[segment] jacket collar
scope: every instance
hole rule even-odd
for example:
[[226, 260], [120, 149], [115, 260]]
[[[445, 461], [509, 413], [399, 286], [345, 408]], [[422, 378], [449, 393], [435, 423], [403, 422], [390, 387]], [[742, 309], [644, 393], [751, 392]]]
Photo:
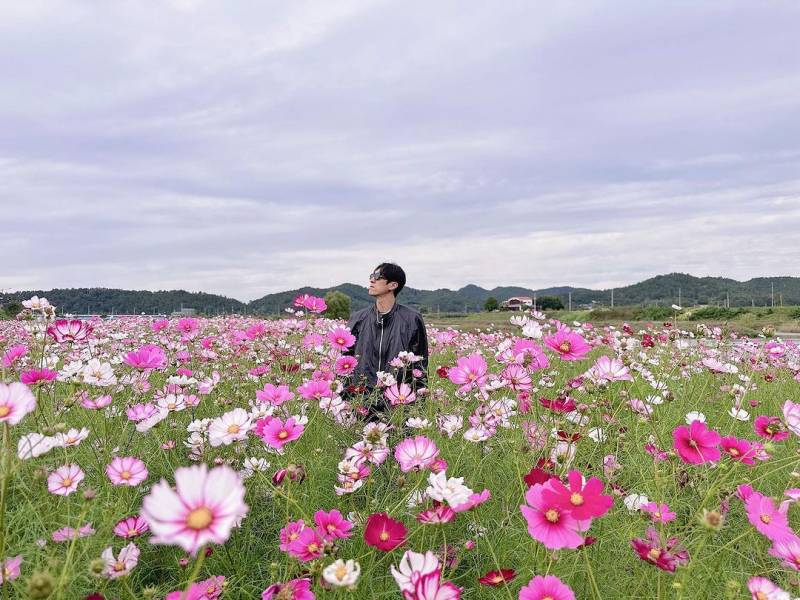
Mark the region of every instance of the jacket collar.
[[373, 315], [376, 324], [380, 324], [382, 320], [384, 325], [388, 324], [396, 313], [399, 305], [396, 301], [392, 308], [389, 312], [383, 315], [380, 314], [377, 308], [377, 304], [374, 305], [373, 311]]

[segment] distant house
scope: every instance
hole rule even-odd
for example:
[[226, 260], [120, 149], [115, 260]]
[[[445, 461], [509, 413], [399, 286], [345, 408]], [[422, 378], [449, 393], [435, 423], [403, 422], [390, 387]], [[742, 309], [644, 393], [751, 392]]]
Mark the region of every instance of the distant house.
[[182, 317], [193, 316], [197, 314], [197, 310], [193, 308], [185, 308], [183, 307], [179, 310], [175, 311], [171, 313], [170, 317]]
[[526, 296], [515, 296], [501, 302], [500, 307], [501, 310], [514, 310], [521, 311], [533, 307], [533, 298]]

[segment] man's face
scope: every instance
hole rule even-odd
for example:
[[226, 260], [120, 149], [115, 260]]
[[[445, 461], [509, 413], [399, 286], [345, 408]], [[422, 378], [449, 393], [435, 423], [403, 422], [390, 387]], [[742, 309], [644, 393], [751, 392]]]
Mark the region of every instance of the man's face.
[[372, 296], [380, 296], [388, 293], [392, 293], [392, 290], [397, 287], [397, 282], [388, 282], [385, 278], [377, 268], [369, 277], [369, 282], [368, 293]]

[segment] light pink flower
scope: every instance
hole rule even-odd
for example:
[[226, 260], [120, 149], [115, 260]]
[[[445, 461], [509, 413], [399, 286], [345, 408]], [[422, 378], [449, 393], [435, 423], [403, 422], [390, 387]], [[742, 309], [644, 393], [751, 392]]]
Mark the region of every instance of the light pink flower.
[[774, 542], [795, 536], [792, 530], [789, 526], [787, 515], [775, 507], [774, 501], [769, 497], [755, 491], [753, 491], [745, 501], [745, 506], [749, 522], [763, 535]]
[[595, 383], [607, 383], [619, 381], [632, 381], [633, 379], [627, 366], [618, 358], [611, 358], [605, 355], [598, 358], [594, 365], [584, 375]]
[[142, 517], [137, 515], [137, 516], [128, 517], [117, 522], [113, 530], [115, 535], [126, 539], [131, 539], [140, 536], [149, 530], [149, 527], [147, 523]]
[[138, 370], [159, 369], [164, 369], [167, 365], [167, 358], [164, 349], [157, 345], [151, 344], [146, 344], [137, 350], [128, 352], [124, 359], [124, 363]]
[[8, 348], [0, 361], [0, 367], [5, 368], [11, 368], [17, 360], [28, 353], [28, 349], [26, 345], [14, 345]]
[[256, 392], [256, 397], [259, 402], [270, 404], [274, 406], [279, 406], [285, 402], [294, 399], [294, 394], [287, 385], [280, 385], [278, 386], [268, 383], [264, 385], [263, 389]]
[[79, 538], [86, 537], [93, 535], [96, 532], [90, 523], [86, 523], [77, 530], [76, 530], [71, 527], [63, 527], [53, 532], [51, 537], [54, 542], [64, 542]]
[[790, 594], [767, 579], [763, 577], [751, 577], [748, 581], [748, 589], [752, 595], [751, 600], [791, 600]]
[[796, 571], [800, 571], [800, 537], [795, 536], [775, 541], [769, 551], [771, 555], [782, 560], [783, 565]]
[[783, 416], [787, 427], [794, 433], [800, 437], [800, 403], [797, 403], [787, 400], [782, 407]]
[[106, 468], [106, 473], [113, 485], [125, 485], [133, 487], [138, 485], [146, 479], [148, 475], [148, 471], [143, 461], [135, 457], [130, 456], [126, 457], [115, 457]]
[[658, 522], [665, 523], [673, 521], [676, 517], [676, 513], [672, 512], [668, 504], [664, 503], [649, 502], [643, 506], [641, 510], [649, 514], [654, 522]]
[[76, 491], [78, 486], [85, 477], [84, 473], [79, 466], [73, 464], [69, 464], [58, 468], [49, 475], [47, 480], [48, 490], [52, 494], [66, 496]]
[[17, 425], [23, 417], [36, 408], [36, 398], [27, 385], [19, 382], [13, 382], [10, 384], [0, 383], [0, 423], [6, 422], [10, 425]]
[[230, 535], [232, 528], [248, 513], [248, 507], [244, 502], [245, 489], [238, 474], [228, 466], [220, 466], [209, 471], [205, 464], [176, 468], [175, 475], [176, 490], [172, 489], [164, 479], [152, 487], [150, 493], [143, 501], [141, 513], [153, 533], [151, 543], [177, 545], [193, 555], [203, 546], [210, 542], [218, 544], [224, 543]]
[[519, 596], [519, 600], [575, 600], [575, 596], [570, 587], [565, 584], [558, 578], [551, 575], [545, 576], [536, 576], [524, 587], [520, 591]]
[[399, 443], [395, 449], [394, 456], [400, 465], [401, 471], [406, 472], [428, 468], [436, 459], [439, 453], [439, 449], [433, 441], [424, 436], [417, 436], [413, 438], [408, 438]]
[[521, 505], [520, 509], [528, 524], [528, 531], [531, 536], [542, 543], [549, 549], [576, 548], [583, 543], [585, 537], [578, 532], [583, 528], [582, 524], [571, 516], [569, 512], [562, 509], [556, 503], [545, 501], [542, 494], [547, 484], [535, 484], [529, 488], [525, 495], [528, 505]]
[[447, 376], [450, 381], [455, 384], [460, 385], [459, 391], [465, 393], [474, 388], [483, 389], [486, 385], [488, 366], [482, 355], [474, 353], [466, 357], [462, 357], [458, 358], [456, 366], [449, 368], [447, 372]]
[[265, 417], [257, 421], [255, 430], [265, 444], [277, 449], [281, 449], [286, 444], [299, 438], [302, 434], [304, 430], [304, 426], [297, 423], [293, 417], [288, 418], [285, 424], [279, 417]]
[[338, 358], [334, 364], [334, 371], [336, 375], [342, 376], [346, 376], [352, 373], [358, 364], [358, 362], [356, 358], [352, 356], [343, 356]]
[[17, 555], [19, 556], [7, 558], [0, 562], [0, 585], [7, 581], [12, 581], [19, 577], [20, 573], [20, 566], [23, 560], [22, 555]]
[[108, 395], [101, 395], [94, 399], [90, 398], [87, 393], [83, 398], [80, 403], [82, 407], [89, 409], [96, 410], [103, 408], [110, 405], [113, 401], [112, 396]]
[[343, 351], [355, 344], [356, 339], [348, 329], [342, 327], [338, 327], [327, 334], [327, 338], [332, 346], [337, 349]]
[[413, 403], [416, 399], [416, 395], [408, 384], [404, 383], [395, 383], [394, 385], [387, 387], [384, 391], [384, 397], [389, 400], [392, 406], [408, 404]]
[[47, 334], [54, 338], [56, 342], [60, 344], [68, 342], [80, 342], [86, 340], [92, 331], [92, 327], [89, 322], [76, 319], [68, 320], [64, 319], [57, 320], [47, 328]]
[[102, 552], [101, 557], [105, 562], [105, 567], [103, 574], [108, 578], [113, 579], [128, 575], [137, 564], [140, 552], [136, 545], [131, 542], [120, 551], [118, 557], [115, 558], [113, 554], [113, 548], [109, 546]]

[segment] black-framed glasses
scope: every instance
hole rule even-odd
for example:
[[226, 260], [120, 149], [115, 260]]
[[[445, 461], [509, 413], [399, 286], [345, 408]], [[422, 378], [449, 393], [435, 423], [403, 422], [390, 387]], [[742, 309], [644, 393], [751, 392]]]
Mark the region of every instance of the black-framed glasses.
[[379, 271], [375, 271], [369, 275], [369, 279], [371, 280], [375, 280], [376, 281], [382, 279], [386, 279], [386, 277]]

